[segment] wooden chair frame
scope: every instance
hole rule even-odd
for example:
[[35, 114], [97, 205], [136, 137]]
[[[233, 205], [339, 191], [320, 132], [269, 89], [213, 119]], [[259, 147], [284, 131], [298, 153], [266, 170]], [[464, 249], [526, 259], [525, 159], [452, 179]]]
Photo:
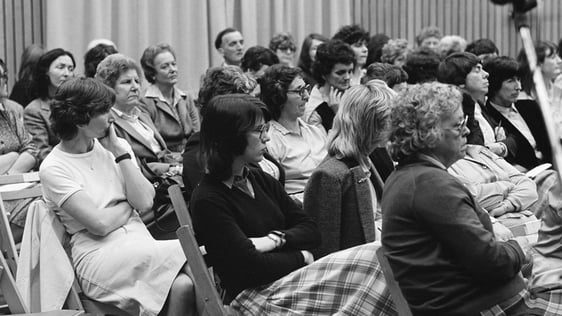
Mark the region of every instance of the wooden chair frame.
[[394, 275], [387, 258], [386, 258], [382, 245], [376, 250], [376, 255], [379, 262], [389, 290], [393, 300], [396, 306], [397, 310], [399, 316], [411, 316], [413, 315], [406, 300], [403, 295], [400, 289], [397, 281], [395, 280]]

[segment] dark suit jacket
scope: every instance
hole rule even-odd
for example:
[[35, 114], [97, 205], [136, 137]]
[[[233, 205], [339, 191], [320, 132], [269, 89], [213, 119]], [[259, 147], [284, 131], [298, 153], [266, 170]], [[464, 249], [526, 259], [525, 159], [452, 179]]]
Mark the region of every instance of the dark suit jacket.
[[369, 180], [373, 184], [379, 201], [382, 195], [383, 181], [376, 170], [371, 170], [372, 177], [370, 179], [354, 159], [339, 160], [333, 157], [327, 157], [313, 172], [305, 188], [304, 201], [304, 209], [316, 222], [320, 230], [322, 238], [322, 245], [313, 251], [314, 257], [318, 258], [343, 249], [370, 242], [375, 240], [374, 210], [369, 187]]
[[548, 139], [546, 128], [544, 124], [538, 104], [532, 100], [518, 100], [515, 104], [515, 106], [527, 124], [537, 144], [537, 148], [542, 154], [542, 158], [537, 157], [533, 148], [530, 143], [518, 129], [505, 117], [488, 102], [482, 112], [493, 128], [498, 126], [500, 122], [505, 131], [507, 138], [505, 142], [508, 149], [508, 156], [505, 158], [509, 163], [521, 165], [527, 169], [531, 169], [542, 163], [551, 161], [551, 150]]
[[40, 99], [34, 99], [24, 110], [24, 123], [25, 129], [32, 135], [32, 140], [36, 146], [39, 152], [37, 158], [39, 165], [48, 154], [49, 154], [53, 147], [59, 143], [59, 139], [55, 134], [52, 129], [50, 121], [50, 115], [51, 111], [48, 101]]

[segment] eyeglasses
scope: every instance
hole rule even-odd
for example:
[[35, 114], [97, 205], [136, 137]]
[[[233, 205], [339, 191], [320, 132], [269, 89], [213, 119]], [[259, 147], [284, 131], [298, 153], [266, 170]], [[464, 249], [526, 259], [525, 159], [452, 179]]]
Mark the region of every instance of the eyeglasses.
[[288, 54], [291, 53], [295, 52], [296, 50], [295, 48], [291, 47], [278, 47], [277, 49], [283, 52]]
[[463, 134], [464, 129], [467, 127], [468, 117], [468, 115], [466, 115], [463, 120], [462, 120], [456, 124], [451, 128], [446, 128], [446, 130], [453, 130], [461, 134]]
[[270, 127], [270, 123], [268, 122], [257, 126], [254, 130], [254, 131], [259, 133], [259, 137], [262, 141], [266, 138], [266, 134], [268, 133]]
[[9, 81], [8, 80], [8, 74], [9, 73], [5, 72], [4, 73], [0, 75], [0, 79], [1, 79], [5, 82]]
[[301, 98], [304, 98], [309, 96], [311, 86], [308, 84], [298, 89], [288, 90], [287, 89], [287, 93], [295, 93], [299, 94]]

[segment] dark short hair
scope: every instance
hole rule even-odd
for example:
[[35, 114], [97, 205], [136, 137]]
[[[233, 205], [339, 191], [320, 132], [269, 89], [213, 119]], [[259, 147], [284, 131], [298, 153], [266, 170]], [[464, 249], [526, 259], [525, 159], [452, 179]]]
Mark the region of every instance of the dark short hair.
[[331, 72], [335, 65], [339, 63], [347, 65], [352, 64], [355, 66], [356, 61], [354, 52], [348, 44], [340, 40], [330, 40], [318, 46], [315, 62], [313, 64], [313, 77], [321, 87], [325, 82], [324, 76], [328, 75]]
[[362, 41], [369, 42], [369, 33], [360, 26], [356, 24], [353, 25], [347, 25], [340, 28], [334, 35], [332, 39], [336, 40], [341, 40], [346, 43], [350, 45]]
[[277, 34], [272, 37], [269, 43], [269, 49], [270, 49], [275, 52], [278, 48], [290, 48], [294, 51], [296, 51], [296, 45], [294, 39], [291, 34], [290, 34], [286, 32], [282, 32]]
[[408, 75], [406, 71], [402, 67], [386, 63], [371, 63], [367, 68], [365, 76], [361, 80], [363, 84], [365, 84], [370, 81], [374, 79], [378, 79], [383, 81], [391, 88], [398, 84], [408, 81]]
[[465, 83], [466, 78], [468, 74], [472, 71], [473, 67], [481, 63], [477, 56], [471, 53], [463, 52], [457, 52], [459, 53], [454, 53], [444, 58], [444, 60], [439, 64], [437, 72], [437, 78], [439, 82], [456, 85], [459, 86]]
[[282, 106], [287, 100], [287, 92], [291, 83], [298, 77], [301, 76], [301, 70], [298, 68], [291, 67], [284, 65], [278, 64], [272, 66], [266, 70], [260, 81], [261, 98], [266, 105], [273, 119], [278, 120], [281, 114]]
[[155, 79], [156, 71], [154, 61], [157, 55], [164, 52], [170, 52], [173, 56], [175, 60], [176, 56], [175, 53], [170, 45], [163, 43], [154, 45], [147, 47], [144, 51], [140, 61], [141, 62], [141, 66], [144, 72], [145, 77], [149, 83], [155, 83]]
[[306, 73], [311, 74], [312, 63], [312, 59], [310, 58], [309, 51], [313, 40], [318, 40], [322, 42], [327, 42], [329, 39], [323, 35], [315, 33], [310, 33], [304, 40], [301, 49], [299, 57], [298, 66]]
[[503, 82], [511, 78], [515, 77], [519, 78], [520, 76], [519, 65], [516, 60], [511, 57], [505, 56], [496, 57], [487, 59], [483, 66], [484, 70], [489, 73], [488, 81], [489, 83], [488, 93], [488, 97], [490, 98], [494, 97], [501, 88]]
[[48, 91], [49, 86], [51, 83], [47, 73], [51, 64], [58, 58], [62, 56], [69, 56], [72, 61], [74, 66], [76, 66], [75, 59], [71, 53], [61, 48], [57, 48], [49, 51], [43, 54], [39, 59], [33, 74], [31, 90], [34, 98], [48, 99], [49, 96]]
[[98, 64], [107, 56], [113, 54], [118, 53], [117, 49], [113, 45], [99, 44], [86, 52], [84, 59], [85, 72], [85, 76], [93, 78], [95, 76]]
[[435, 81], [437, 78], [437, 71], [441, 60], [438, 54], [434, 51], [425, 47], [421, 47], [408, 54], [406, 61], [403, 67], [408, 74], [408, 83], [411, 84], [421, 83], [431, 81]]
[[[520, 69], [521, 81], [522, 90], [526, 92], [530, 96], [531, 92], [534, 88], [534, 84], [531, 72], [529, 68], [529, 63], [527, 57], [523, 48], [522, 48], [518, 55], [517, 60], [519, 64]], [[548, 41], [537, 41], [534, 46], [538, 64], [543, 63], [546, 57], [550, 57], [558, 53], [558, 48], [554, 42]]]
[[381, 62], [382, 50], [383, 46], [391, 39], [387, 35], [383, 33], [379, 33], [371, 36], [368, 44], [368, 55], [367, 59], [366, 64], [369, 65], [375, 62]]
[[229, 27], [219, 32], [216, 37], [214, 44], [216, 49], [218, 50], [221, 47], [223, 38], [224, 35], [235, 32], [237, 32], [239, 31], [231, 27]]
[[73, 78], [61, 84], [57, 89], [53, 100], [50, 104], [51, 112], [50, 118], [54, 132], [61, 140], [69, 140], [75, 137], [78, 131], [78, 125], [83, 125], [88, 124], [93, 117], [108, 112], [115, 102], [115, 94], [113, 90], [94, 78]]
[[266, 48], [262, 46], [253, 46], [248, 48], [244, 54], [241, 61], [241, 67], [244, 72], [249, 70], [254, 71], [259, 71], [262, 66], [266, 65], [270, 66], [279, 63], [279, 59], [275, 53], [270, 49]]
[[489, 39], [485, 38], [481, 38], [474, 41], [468, 44], [465, 50], [465, 52], [473, 53], [474, 55], [491, 54], [496, 53], [494, 54], [499, 54], [499, 51], [497, 47], [493, 41]]
[[243, 154], [248, 144], [247, 139], [247, 134], [255, 128], [256, 123], [263, 119], [264, 115], [261, 109], [265, 107], [259, 99], [246, 94], [230, 94], [216, 96], [208, 103], [205, 116], [201, 126], [201, 151], [202, 157], [210, 176], [220, 181], [228, 179], [232, 174], [232, 163], [236, 157]]

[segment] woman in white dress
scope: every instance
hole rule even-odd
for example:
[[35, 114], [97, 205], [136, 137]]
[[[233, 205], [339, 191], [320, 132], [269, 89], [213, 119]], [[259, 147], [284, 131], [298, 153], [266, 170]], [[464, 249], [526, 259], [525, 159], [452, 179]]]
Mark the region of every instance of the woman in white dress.
[[153, 239], [140, 219], [139, 214], [150, 209], [155, 194], [152, 185], [145, 178], [136, 164], [131, 147], [125, 140], [117, 137], [110, 120], [109, 110], [115, 101], [115, 94], [101, 82], [90, 78], [76, 78], [63, 83], [56, 92], [51, 108], [51, 118], [55, 132], [61, 140], [44, 161], [39, 171], [46, 203], [57, 214], [70, 236], [71, 257], [78, 280], [85, 294], [92, 299], [114, 305], [132, 315], [191, 315], [194, 311], [194, 286], [187, 272], [185, 257], [177, 240], [157, 241]]

